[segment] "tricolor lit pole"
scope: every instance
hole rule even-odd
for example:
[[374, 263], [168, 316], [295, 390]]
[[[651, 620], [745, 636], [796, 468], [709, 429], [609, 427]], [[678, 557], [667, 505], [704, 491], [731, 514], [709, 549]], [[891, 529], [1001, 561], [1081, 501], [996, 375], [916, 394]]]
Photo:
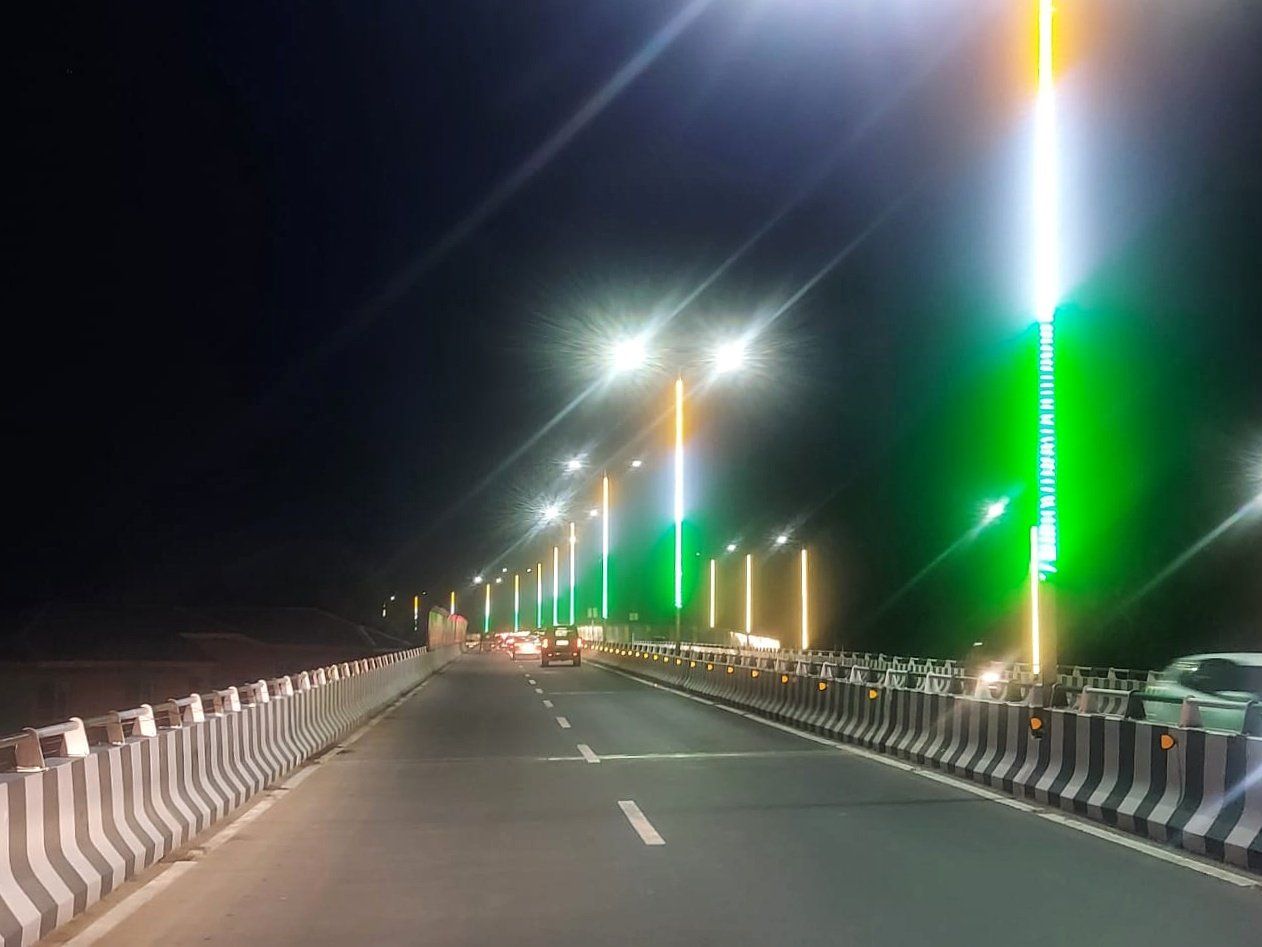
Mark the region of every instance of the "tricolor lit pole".
[[684, 506], [684, 386], [682, 376], [678, 376], [675, 385], [675, 448], [674, 471], [674, 602], [676, 622], [676, 639], [680, 640], [680, 624], [683, 599], [683, 544], [682, 533]]
[[553, 628], [557, 628], [560, 623], [560, 616], [556, 613], [559, 606], [560, 592], [560, 548], [554, 545], [553, 550]]
[[520, 573], [514, 573], [514, 581], [513, 630], [515, 632], [520, 630]]
[[602, 593], [601, 616], [603, 621], [607, 621], [609, 614], [609, 547], [610, 525], [610, 481], [607, 472], [602, 479]]
[[419, 595], [414, 595], [413, 608], [414, 632], [419, 631]]
[[1055, 674], [1054, 634], [1049, 615], [1041, 615], [1039, 586], [1057, 572], [1058, 549], [1057, 470], [1055, 368], [1055, 312], [1060, 299], [1059, 198], [1058, 151], [1054, 75], [1054, 19], [1053, 0], [1038, 0], [1038, 81], [1036, 107], [1033, 181], [1034, 241], [1034, 304], [1038, 335], [1037, 404], [1037, 517], [1031, 545], [1031, 662], [1038, 668], [1045, 653]]
[[450, 593], [450, 607], [449, 611], [452, 616], [456, 616], [456, 593], [453, 589]]
[[716, 626], [716, 589], [717, 567], [716, 560], [712, 557], [709, 561], [709, 618], [708, 627], [713, 630]]
[[569, 623], [572, 627], [575, 623], [575, 571], [576, 539], [576, 530], [575, 523], [571, 521], [569, 528]]
[[803, 651], [809, 650], [809, 593], [808, 570], [808, 552], [804, 546], [800, 552], [800, 591], [801, 613], [801, 647]]
[[543, 589], [542, 568], [541, 561], [536, 564], [536, 577], [537, 581], [536, 598], [536, 627], [539, 631], [543, 629], [542, 600]]
[[489, 634], [491, 611], [491, 583], [488, 581], [485, 586], [484, 613], [484, 635]]

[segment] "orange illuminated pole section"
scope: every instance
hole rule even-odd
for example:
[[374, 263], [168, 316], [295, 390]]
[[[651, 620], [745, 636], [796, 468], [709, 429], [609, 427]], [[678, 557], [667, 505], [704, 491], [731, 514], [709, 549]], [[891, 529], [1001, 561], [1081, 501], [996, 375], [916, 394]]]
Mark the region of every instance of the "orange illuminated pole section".
[[752, 599], [752, 554], [747, 554], [745, 558], [745, 625], [746, 643], [748, 647], [749, 637], [752, 633], [753, 622]]
[[452, 616], [456, 616], [456, 593], [453, 589], [450, 593], [450, 607], [449, 611]]

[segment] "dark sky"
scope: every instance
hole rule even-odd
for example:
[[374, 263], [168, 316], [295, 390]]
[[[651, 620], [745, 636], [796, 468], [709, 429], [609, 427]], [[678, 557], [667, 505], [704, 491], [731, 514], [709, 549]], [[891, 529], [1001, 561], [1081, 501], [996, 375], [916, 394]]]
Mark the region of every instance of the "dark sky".
[[[624, 598], [642, 598], [669, 515], [661, 486], [669, 428], [627, 445], [669, 402], [669, 371], [692, 367], [710, 339], [765, 319], [858, 237], [867, 235], [755, 341], [759, 371], [696, 398], [695, 548], [705, 556], [731, 536], [760, 551], [768, 616], [791, 611], [785, 561], [764, 554], [767, 537], [785, 528], [818, 551], [822, 633], [847, 646], [952, 651], [978, 635], [1018, 636], [1022, 530], [1028, 523], [1029, 175], [1032, 3], [815, 0], [388, 2], [333, 4], [47, 4], [11, 41], [16, 102], [3, 407], [8, 479], [3, 604], [51, 601], [310, 603], [369, 617], [385, 595], [462, 588], [528, 529], [531, 503], [562, 488], [557, 460], [579, 451], [612, 469], [643, 452], [644, 481], [619, 484], [626, 507]], [[1152, 593], [1127, 601], [1180, 552], [1246, 501], [1262, 469], [1262, 7], [1223, 0], [1065, 0], [1061, 102], [1064, 173], [1066, 452], [1066, 635], [1080, 659], [1153, 662], [1176, 650], [1262, 641], [1262, 522], [1249, 517]], [[671, 310], [771, 219], [774, 224], [659, 335], [659, 374], [595, 394], [511, 465], [485, 478], [590, 382], [595, 340]], [[971, 524], [983, 499], [1011, 494], [1014, 515], [949, 559], [887, 611], [881, 604]], [[502, 562], [520, 569], [550, 548], [544, 536]], [[569, 480], [585, 509], [595, 484]]]

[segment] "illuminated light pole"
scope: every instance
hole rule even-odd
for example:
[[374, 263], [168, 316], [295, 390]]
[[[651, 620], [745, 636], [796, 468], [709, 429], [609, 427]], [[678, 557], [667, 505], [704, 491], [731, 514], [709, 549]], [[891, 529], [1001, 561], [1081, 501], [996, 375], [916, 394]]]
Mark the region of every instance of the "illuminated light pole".
[[749, 637], [752, 633], [753, 621], [752, 596], [752, 554], [746, 554], [745, 561], [745, 624], [746, 644], [748, 645]]
[[514, 632], [520, 631], [520, 573], [514, 573], [514, 580], [513, 589], [514, 587], [513, 612], [514, 616], [513, 621], [513, 628]]
[[450, 607], [449, 611], [452, 616], [456, 616], [456, 593], [453, 589], [450, 593]]
[[552, 585], [552, 624], [554, 628], [559, 624], [559, 548], [554, 545], [553, 554]]
[[1030, 591], [1030, 601], [1031, 661], [1033, 674], [1037, 676], [1041, 673], [1041, 643], [1040, 600], [1039, 587], [1041, 579], [1038, 563], [1039, 531], [1038, 527], [1031, 527]]
[[541, 561], [536, 564], [536, 629], [543, 630], [542, 602], [543, 586], [542, 571], [543, 565]]
[[569, 528], [569, 625], [574, 626], [576, 613], [575, 604], [575, 583], [576, 530], [575, 523], [571, 520]]
[[414, 632], [419, 631], [419, 595], [414, 595], [413, 602], [413, 610]]
[[684, 388], [682, 376], [678, 376], [675, 385], [675, 449], [674, 472], [674, 601], [676, 624], [676, 640], [680, 640], [680, 624], [683, 599], [683, 546], [682, 533], [684, 506]]
[[709, 620], [708, 627], [713, 630], [716, 626], [716, 589], [717, 567], [715, 558], [709, 559]]
[[610, 527], [610, 481], [607, 472], [602, 479], [602, 593], [601, 616], [603, 621], [607, 621], [609, 616], [609, 549]]
[[485, 584], [484, 615], [484, 636], [489, 633], [491, 614], [491, 583]]
[[[1058, 571], [1058, 519], [1055, 354], [1055, 316], [1061, 293], [1058, 202], [1059, 176], [1054, 74], [1054, 0], [1038, 0], [1038, 80], [1036, 106], [1033, 180], [1034, 238], [1034, 311], [1038, 334], [1037, 403], [1037, 511], [1032, 544], [1030, 570], [1034, 583], [1045, 583]], [[1039, 615], [1040, 600], [1051, 596], [1039, 596], [1037, 586], [1032, 586], [1033, 618], [1031, 633], [1031, 661], [1037, 667], [1042, 665], [1043, 652], [1047, 652], [1047, 663], [1055, 674], [1055, 630], [1050, 615]]]
[[800, 552], [800, 590], [801, 612], [801, 649], [805, 651], [809, 650], [809, 593], [808, 570], [808, 552], [804, 546]]

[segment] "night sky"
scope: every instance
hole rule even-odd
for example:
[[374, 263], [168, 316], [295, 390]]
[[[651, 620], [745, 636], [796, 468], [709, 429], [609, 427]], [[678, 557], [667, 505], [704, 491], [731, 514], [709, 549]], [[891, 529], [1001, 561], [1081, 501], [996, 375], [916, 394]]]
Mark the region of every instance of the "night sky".
[[[581, 519], [607, 464], [622, 504], [614, 613], [668, 611], [669, 464], [671, 376], [699, 377], [710, 342], [759, 323], [754, 370], [692, 395], [689, 547], [697, 566], [731, 539], [759, 555], [761, 626], [792, 625], [791, 557], [770, 553], [768, 538], [783, 530], [816, 551], [821, 644], [954, 654], [978, 637], [1017, 642], [1034, 463], [1029, 201], [1033, 4], [1004, 0], [720, 0], [383, 2], [334, 4], [48, 4], [11, 36], [15, 99], [3, 409], [7, 501], [1, 605], [18, 608], [48, 602], [311, 604], [370, 620], [386, 596], [426, 591], [437, 604], [481, 569], [524, 569], [549, 553], [555, 532], [524, 541], [541, 499], [567, 492]], [[1064, 0], [1061, 86], [1064, 270], [1061, 365], [1063, 651], [1080, 660], [1150, 665], [1182, 650], [1262, 646], [1262, 516], [1248, 516], [1151, 592], [1134, 597], [1160, 570], [1262, 488], [1262, 6], [1225, 0]], [[594, 380], [602, 344], [656, 320], [656, 372], [595, 391], [512, 463], [503, 463]], [[890, 605], [893, 593], [973, 524], [985, 500], [1011, 495], [1011, 512]], [[581, 452], [593, 466], [566, 480], [559, 462]]]

